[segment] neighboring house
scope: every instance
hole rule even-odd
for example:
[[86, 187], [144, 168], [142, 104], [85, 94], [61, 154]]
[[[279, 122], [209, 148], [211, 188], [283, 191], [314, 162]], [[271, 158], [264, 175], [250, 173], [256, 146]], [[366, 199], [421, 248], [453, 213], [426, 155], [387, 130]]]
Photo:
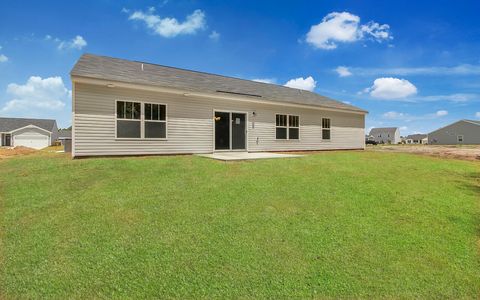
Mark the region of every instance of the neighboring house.
[[1, 137], [0, 146], [4, 146], [13, 147], [22, 146], [37, 149], [41, 149], [50, 146], [57, 138], [57, 125], [55, 120], [39, 119], [11, 118], [6, 118], [0, 117], [0, 135]]
[[57, 139], [61, 142], [62, 145], [64, 145], [66, 140], [71, 140], [72, 138], [72, 131], [68, 129], [62, 129], [58, 130], [58, 135]]
[[64, 147], [64, 152], [69, 153], [71, 152], [72, 146], [72, 133], [71, 129], [62, 129], [58, 131], [58, 139], [60, 142]]
[[458, 144], [480, 144], [480, 121], [470, 120], [461, 120], [436, 130], [428, 134], [428, 143], [431, 144], [443, 145]]
[[408, 144], [427, 144], [428, 142], [428, 138], [427, 134], [414, 134], [412, 135], [408, 135], [405, 139], [405, 143]]
[[364, 138], [365, 110], [303, 90], [200, 72], [107, 57], [85, 54], [78, 61], [71, 72], [73, 92], [73, 123], [72, 156], [172, 154], [181, 153], [209, 153], [217, 151], [275, 151], [341, 149], [364, 149]]
[[397, 144], [401, 142], [400, 133], [399, 128], [395, 127], [392, 127], [388, 128], [372, 128], [369, 134], [377, 143], [390, 144]]

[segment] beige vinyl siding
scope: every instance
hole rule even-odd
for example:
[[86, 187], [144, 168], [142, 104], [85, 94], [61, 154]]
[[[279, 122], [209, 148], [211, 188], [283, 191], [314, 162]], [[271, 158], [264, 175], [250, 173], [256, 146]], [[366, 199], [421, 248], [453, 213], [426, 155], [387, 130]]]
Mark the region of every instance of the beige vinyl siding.
[[[248, 151], [316, 150], [337, 149], [364, 149], [364, 115], [360, 114], [328, 111], [287, 106], [208, 98], [115, 87], [111, 88], [104, 86], [80, 83], [74, 83], [74, 156], [112, 155], [163, 154], [186, 153], [211, 153], [214, 149], [213, 122], [213, 110], [246, 112], [248, 121]], [[162, 103], [167, 105], [167, 140], [115, 139], [115, 100], [136, 101], [151, 103]], [[275, 140], [275, 116], [276, 112], [300, 116], [300, 140]], [[322, 141], [321, 118], [331, 118], [331, 141]], [[255, 127], [251, 128], [254, 121]]]

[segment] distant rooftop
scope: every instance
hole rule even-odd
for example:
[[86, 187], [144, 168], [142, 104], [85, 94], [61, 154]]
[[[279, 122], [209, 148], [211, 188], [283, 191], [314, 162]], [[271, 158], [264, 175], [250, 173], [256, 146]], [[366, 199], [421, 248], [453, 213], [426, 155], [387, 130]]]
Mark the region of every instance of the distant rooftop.
[[427, 134], [414, 134], [406, 136], [406, 139], [419, 140], [426, 138], [427, 138]]
[[68, 129], [60, 129], [62, 130], [58, 130], [58, 137], [59, 139], [63, 139], [67, 138], [67, 139], [72, 137], [72, 131]]
[[377, 135], [383, 133], [391, 134], [393, 135], [398, 129], [398, 127], [387, 127], [383, 128], [372, 128], [370, 131], [369, 135]]
[[46, 119], [42, 119], [20, 118], [8, 118], [0, 117], [0, 132], [9, 132], [29, 125], [33, 125], [39, 127], [48, 131], [52, 132], [56, 124], [56, 120]]

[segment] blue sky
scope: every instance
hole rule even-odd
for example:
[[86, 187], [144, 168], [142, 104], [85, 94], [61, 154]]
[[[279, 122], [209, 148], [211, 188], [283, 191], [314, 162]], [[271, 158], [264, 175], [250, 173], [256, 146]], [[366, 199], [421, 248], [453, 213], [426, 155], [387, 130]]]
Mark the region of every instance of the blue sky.
[[480, 119], [480, 1], [365, 1], [190, 1], [98, 1], [12, 1], [0, 11], [0, 116], [56, 118], [61, 127], [70, 126], [71, 109], [69, 72], [80, 55], [84, 52], [149, 62], [249, 79], [256, 79], [312, 90], [320, 94], [358, 106], [369, 111], [366, 127], [391, 126], [401, 127], [401, 133], [427, 132], [459, 119]]

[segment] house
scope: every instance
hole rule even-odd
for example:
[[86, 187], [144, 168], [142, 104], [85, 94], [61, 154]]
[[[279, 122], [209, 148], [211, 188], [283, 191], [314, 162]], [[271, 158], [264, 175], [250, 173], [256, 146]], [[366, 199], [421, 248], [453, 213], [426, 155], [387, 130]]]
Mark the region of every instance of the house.
[[400, 133], [399, 128], [395, 127], [390, 127], [388, 128], [372, 128], [370, 131], [369, 135], [373, 137], [373, 138], [377, 143], [384, 144], [397, 144], [401, 142]]
[[427, 134], [414, 134], [412, 135], [408, 135], [405, 139], [405, 143], [408, 144], [426, 144], [428, 143], [428, 139]]
[[64, 152], [69, 153], [71, 153], [72, 145], [72, 133], [71, 129], [62, 129], [58, 131], [58, 139], [63, 147], [64, 147]]
[[467, 120], [463, 119], [465, 120], [460, 120], [444, 127], [438, 129], [428, 134], [428, 143], [434, 145], [467, 144], [480, 144], [480, 121], [471, 120]]
[[247, 80], [141, 62], [84, 54], [75, 65], [71, 72], [73, 121], [72, 156], [173, 154], [210, 153], [218, 151], [272, 151], [350, 149], [364, 149], [364, 138], [365, 110], [307, 91]]
[[11, 118], [0, 117], [0, 135], [1, 137], [0, 146], [14, 147], [21, 146], [37, 149], [41, 149], [50, 146], [57, 138], [57, 125], [55, 120], [41, 119]]
[[72, 131], [68, 129], [61, 129], [59, 130], [58, 131], [58, 138], [57, 136], [58, 141], [60, 141], [62, 145], [64, 145], [66, 140], [71, 140], [72, 138]]

